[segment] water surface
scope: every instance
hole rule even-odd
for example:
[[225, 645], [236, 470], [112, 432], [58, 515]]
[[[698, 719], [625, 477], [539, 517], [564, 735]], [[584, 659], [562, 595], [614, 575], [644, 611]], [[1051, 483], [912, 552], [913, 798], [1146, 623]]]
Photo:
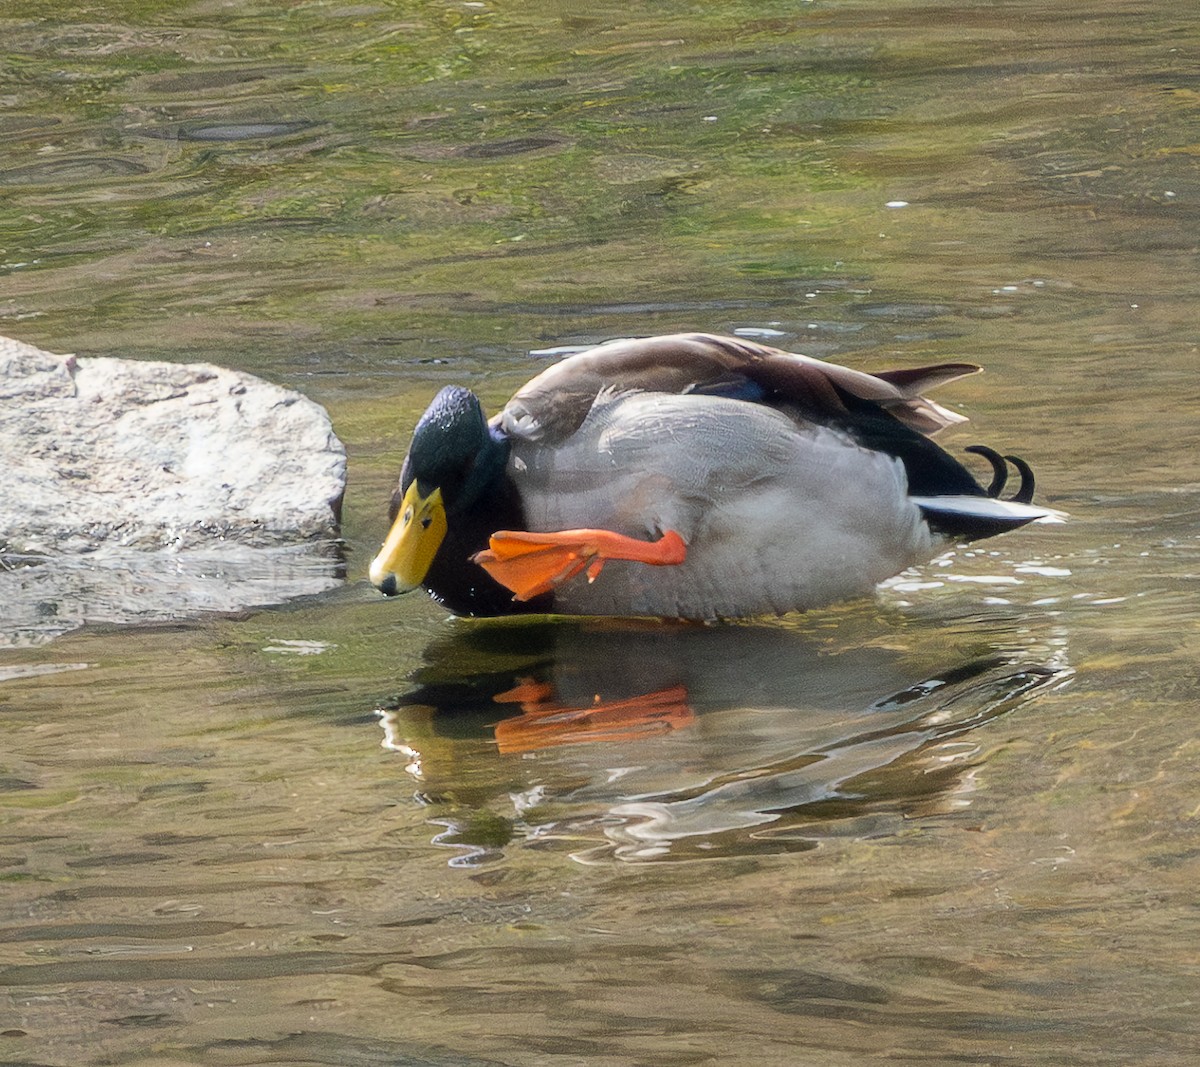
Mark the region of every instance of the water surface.
[[[47, 1064], [226, 1064], [1193, 1063], [1196, 1055], [1196, 669], [1200, 646], [1197, 448], [1197, 16], [1180, 4], [827, 2], [657, 6], [458, 3], [128, 3], [12, 3], [0, 18], [0, 330], [59, 352], [222, 362], [300, 389], [326, 405], [351, 453], [345, 529], [350, 579], [342, 589], [275, 608], [146, 626], [92, 625], [43, 645], [0, 651], [0, 1062]], [[426, 600], [378, 601], [363, 579], [411, 425], [438, 386], [460, 381], [495, 405], [542, 363], [529, 351], [673, 329], [736, 331], [864, 368], [970, 358], [988, 370], [939, 394], [973, 421], [943, 439], [954, 450], [981, 439], [1032, 462], [1045, 500], [1072, 513], [1068, 527], [1035, 528], [955, 554], [892, 582], [876, 599], [802, 617], [713, 628], [605, 622], [453, 621]]]

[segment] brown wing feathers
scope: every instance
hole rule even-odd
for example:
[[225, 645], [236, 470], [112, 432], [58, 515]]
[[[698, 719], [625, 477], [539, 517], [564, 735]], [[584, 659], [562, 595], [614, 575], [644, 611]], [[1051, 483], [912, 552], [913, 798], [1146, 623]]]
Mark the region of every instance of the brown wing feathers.
[[926, 436], [964, 418], [921, 396], [920, 391], [978, 371], [974, 364], [954, 363], [871, 374], [730, 337], [705, 334], [684, 334], [610, 342], [568, 358], [544, 371], [518, 391], [499, 418], [506, 432], [551, 441], [567, 438], [581, 424], [597, 395], [605, 389], [658, 391], [680, 393], [731, 380], [748, 380], [772, 395], [772, 402], [789, 402], [821, 419], [836, 419], [848, 414], [846, 395], [879, 404], [903, 424]]

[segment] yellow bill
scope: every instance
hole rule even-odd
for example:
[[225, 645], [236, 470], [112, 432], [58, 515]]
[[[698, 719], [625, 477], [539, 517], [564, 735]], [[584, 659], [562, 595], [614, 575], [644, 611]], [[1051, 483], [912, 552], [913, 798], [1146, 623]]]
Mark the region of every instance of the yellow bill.
[[421, 497], [415, 479], [405, 494], [396, 518], [381, 549], [370, 566], [369, 575], [371, 582], [386, 594], [391, 595], [409, 591], [422, 583], [445, 536], [448, 527], [440, 489], [435, 488], [427, 497]]

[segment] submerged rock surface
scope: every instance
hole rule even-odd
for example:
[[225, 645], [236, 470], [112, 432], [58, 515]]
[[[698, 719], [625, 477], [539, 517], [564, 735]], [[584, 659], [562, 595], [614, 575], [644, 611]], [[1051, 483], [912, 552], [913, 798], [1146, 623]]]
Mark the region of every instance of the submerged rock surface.
[[0, 337], [0, 641], [0, 645], [44, 639], [88, 621], [149, 621], [269, 603], [324, 589], [341, 579], [335, 546], [346, 467], [345, 452], [323, 408], [299, 394], [246, 374], [206, 364], [178, 364], [54, 355], [20, 342]]

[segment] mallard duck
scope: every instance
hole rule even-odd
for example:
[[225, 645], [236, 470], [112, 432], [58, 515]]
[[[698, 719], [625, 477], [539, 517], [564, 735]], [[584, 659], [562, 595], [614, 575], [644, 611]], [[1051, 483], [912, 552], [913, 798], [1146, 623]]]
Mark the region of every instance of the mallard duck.
[[[993, 471], [988, 489], [929, 437], [964, 418], [923, 397], [922, 391], [980, 370], [974, 364], [956, 363], [870, 374], [738, 339], [702, 333], [612, 341], [567, 357], [530, 380], [489, 422], [475, 394], [452, 385], [440, 391], [417, 425], [390, 507], [391, 530], [370, 568], [370, 580], [388, 596], [422, 586], [456, 614], [492, 616], [526, 612], [717, 619], [806, 610], [870, 593], [878, 583], [954, 544], [1000, 534], [1035, 521], [1057, 521], [1060, 513], [1032, 504], [1033, 474], [1024, 462], [975, 445]], [[1021, 476], [1020, 488], [1011, 499], [1000, 499], [1010, 462]]]

